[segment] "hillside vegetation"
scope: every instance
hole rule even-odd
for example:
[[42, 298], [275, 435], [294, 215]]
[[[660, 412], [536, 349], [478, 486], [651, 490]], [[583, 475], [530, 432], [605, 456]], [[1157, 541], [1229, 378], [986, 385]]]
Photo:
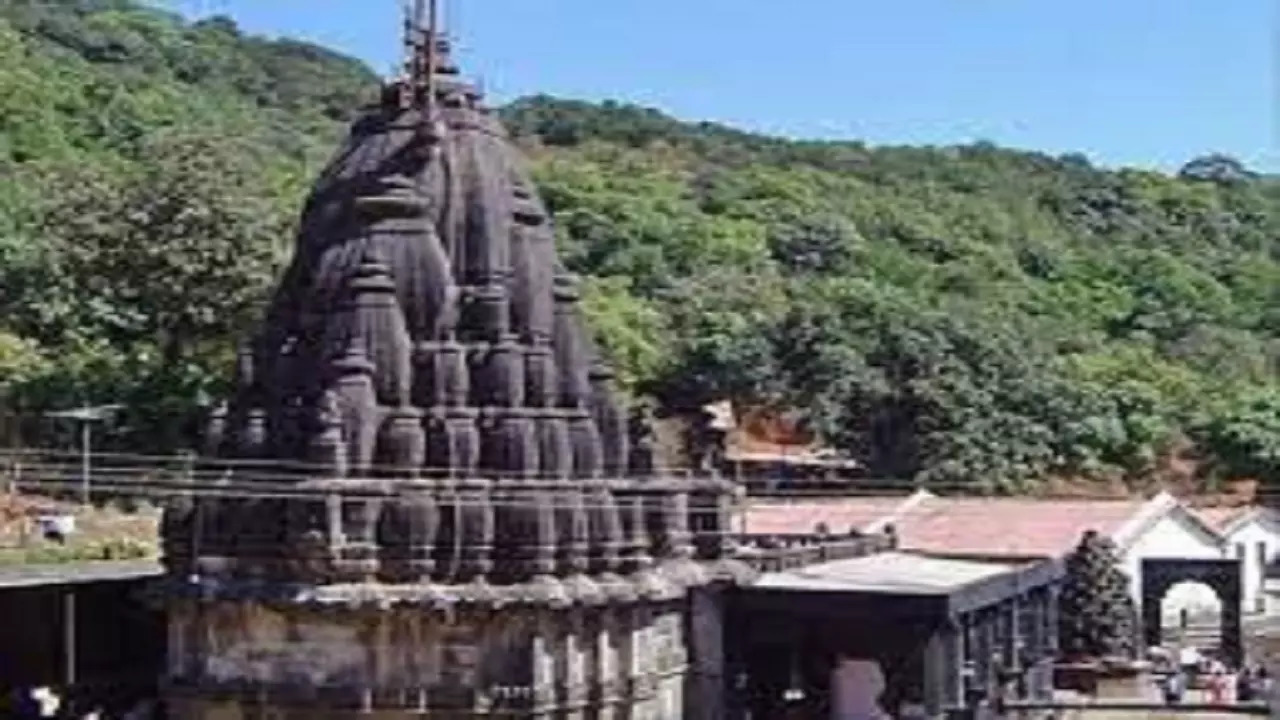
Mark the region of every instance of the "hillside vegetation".
[[[799, 410], [828, 441], [863, 460], [873, 475], [951, 488], [1015, 491], [1051, 477], [1147, 480], [1172, 467], [1195, 469], [1205, 481], [1236, 475], [1280, 479], [1280, 397], [1275, 386], [1280, 326], [1280, 187], [1217, 155], [1190, 162], [1180, 175], [1094, 168], [1081, 156], [1052, 157], [980, 144], [950, 148], [869, 148], [857, 143], [797, 142], [675, 120], [649, 109], [538, 98], [517, 101], [502, 112], [531, 156], [560, 229], [565, 262], [588, 279], [589, 316], [632, 391], [674, 409], [720, 397]], [[251, 324], [286, 250], [306, 184], [376, 80], [360, 63], [308, 44], [249, 37], [221, 18], [193, 24], [125, 0], [0, 2], [0, 381], [8, 409], [21, 414], [82, 401], [126, 401], [132, 412], [116, 443], [153, 452], [190, 442], [177, 421], [222, 392], [236, 341]]]

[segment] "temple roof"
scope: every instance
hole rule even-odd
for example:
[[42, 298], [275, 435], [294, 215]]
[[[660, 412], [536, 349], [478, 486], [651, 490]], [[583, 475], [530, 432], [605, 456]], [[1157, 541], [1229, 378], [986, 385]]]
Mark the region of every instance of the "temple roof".
[[[577, 281], [557, 260], [553, 225], [523, 158], [476, 88], [461, 80], [443, 42], [436, 42], [435, 77], [425, 79], [419, 69], [385, 88], [380, 102], [364, 112], [319, 178], [304, 208], [294, 253], [259, 331], [240, 353], [234, 396], [210, 424], [207, 453], [236, 460], [239, 475], [292, 479], [316, 497], [359, 490], [363, 499], [343, 501], [341, 513], [285, 507], [271, 502], [199, 500], [192, 511], [166, 516], [170, 567], [217, 575], [272, 577], [323, 585], [380, 581], [422, 588], [431, 583], [477, 586], [439, 598], [577, 598], [663, 596], [706, 578], [695, 566], [689, 516], [715, 508], [724, 488], [706, 490], [693, 508], [683, 485], [633, 478], [654, 468], [645, 446], [632, 447], [627, 416], [580, 313]], [[666, 573], [657, 579], [646, 571], [656, 560]], [[702, 548], [713, 557], [720, 542], [712, 537]], [[491, 593], [490, 580], [514, 592]]]

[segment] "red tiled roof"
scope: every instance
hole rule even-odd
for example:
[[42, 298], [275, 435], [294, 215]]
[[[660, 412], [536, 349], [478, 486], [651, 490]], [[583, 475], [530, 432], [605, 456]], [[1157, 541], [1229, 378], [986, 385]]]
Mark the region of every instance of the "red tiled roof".
[[866, 531], [875, 522], [888, 520], [894, 526], [901, 549], [940, 555], [999, 558], [1059, 557], [1074, 548], [1088, 529], [1112, 536], [1139, 513], [1145, 500], [1109, 500], [997, 498], [952, 498], [929, 496], [907, 505], [908, 496], [872, 496], [838, 499], [754, 502], [745, 512], [745, 531], [754, 534], [805, 534], [814, 532], [819, 523], [825, 524], [831, 533], [842, 534], [854, 529]]
[[870, 525], [894, 513], [910, 496], [871, 496], [852, 498], [786, 501], [752, 501], [745, 513], [745, 532], [752, 534], [812, 534], [819, 524], [825, 524], [829, 532], [836, 534], [844, 534], [852, 530], [864, 531]]
[[1007, 557], [1057, 557], [1072, 551], [1086, 531], [1092, 530], [1112, 536], [1139, 512], [1144, 504], [1143, 500], [1044, 500], [1013, 498], [930, 498], [906, 512], [893, 523], [902, 549], [956, 556]]
[[1228, 507], [1209, 507], [1195, 508], [1191, 511], [1206, 524], [1218, 531], [1225, 530], [1231, 523], [1254, 509], [1248, 506]]

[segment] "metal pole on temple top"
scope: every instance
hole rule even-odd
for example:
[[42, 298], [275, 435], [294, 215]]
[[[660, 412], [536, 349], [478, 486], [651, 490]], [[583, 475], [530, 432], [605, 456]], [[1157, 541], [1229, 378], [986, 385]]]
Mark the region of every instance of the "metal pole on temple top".
[[425, 104], [427, 121], [430, 122], [434, 109], [436, 99], [435, 95], [437, 66], [437, 37], [439, 33], [439, 24], [440, 20], [438, 0], [428, 0], [426, 75], [426, 93]]

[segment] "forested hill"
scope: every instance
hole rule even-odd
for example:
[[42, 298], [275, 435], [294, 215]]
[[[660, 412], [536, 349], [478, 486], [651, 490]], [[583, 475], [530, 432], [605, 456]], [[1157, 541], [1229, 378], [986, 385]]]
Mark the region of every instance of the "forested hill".
[[[1195, 468], [1206, 480], [1241, 475], [1280, 479], [1280, 396], [1274, 385], [1280, 333], [1280, 188], [1222, 156], [1191, 161], [1180, 176], [1092, 167], [1082, 156], [1050, 157], [980, 144], [953, 148], [869, 148], [856, 143], [798, 142], [675, 120], [652, 110], [537, 98], [516, 102], [502, 112], [529, 151], [559, 224], [566, 263], [589, 279], [589, 315], [633, 392], [674, 408], [723, 397], [802, 411], [830, 442], [865, 460], [874, 475], [922, 481], [943, 488], [1022, 489], [1053, 476], [1135, 480]], [[183, 441], [173, 421], [221, 392], [234, 350], [280, 264], [306, 183], [375, 79], [361, 64], [312, 45], [247, 37], [224, 19], [195, 24], [121, 0], [5, 1], [0, 7], [0, 382], [9, 409], [26, 412], [70, 402], [124, 400], [135, 410], [118, 441], [143, 450]]]
[[[160, 453], [188, 441], [180, 420], [223, 392], [237, 341], [247, 332], [288, 249], [303, 193], [341, 138], [345, 122], [376, 93], [377, 77], [358, 61], [307, 43], [249, 37], [224, 18], [189, 24], [177, 16], [128, 0], [0, 0], [0, 388], [7, 413], [30, 417], [42, 409], [84, 402], [123, 402], [132, 410], [117, 429], [125, 449]], [[12, 419], [2, 427], [12, 441], [33, 441], [30, 427], [18, 438]]]

